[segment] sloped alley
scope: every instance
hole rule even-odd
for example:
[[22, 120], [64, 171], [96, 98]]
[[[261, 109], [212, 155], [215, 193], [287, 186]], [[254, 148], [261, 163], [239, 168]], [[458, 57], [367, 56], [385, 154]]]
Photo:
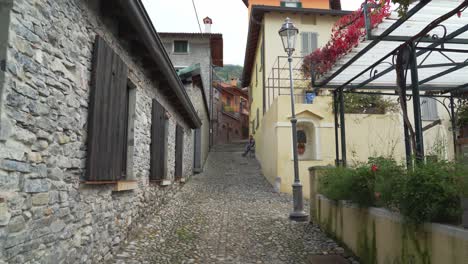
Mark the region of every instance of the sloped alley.
[[241, 157], [242, 145], [219, 145], [210, 153], [204, 172], [191, 178], [177, 195], [166, 204], [163, 209], [142, 226], [134, 239], [128, 241], [110, 263], [243, 263], [313, 263], [308, 260], [312, 254], [344, 254], [344, 250], [319, 230], [317, 226], [307, 223], [296, 223], [288, 220], [288, 214], [292, 207], [291, 196], [275, 193], [273, 188], [261, 174], [259, 165], [255, 159]]

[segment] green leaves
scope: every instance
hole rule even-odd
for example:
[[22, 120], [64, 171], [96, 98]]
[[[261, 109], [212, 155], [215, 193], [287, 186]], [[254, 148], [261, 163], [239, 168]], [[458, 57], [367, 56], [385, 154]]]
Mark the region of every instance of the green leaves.
[[460, 220], [461, 212], [460, 197], [468, 195], [468, 176], [467, 169], [461, 164], [444, 161], [432, 161], [417, 165], [411, 170], [407, 171], [403, 166], [399, 165], [392, 159], [378, 157], [369, 159], [368, 163], [360, 165], [354, 168], [334, 168], [327, 171], [319, 180], [319, 191], [330, 199], [339, 200], [349, 200], [361, 206], [382, 206], [401, 213], [407, 222], [416, 225], [428, 222], [455, 223]]

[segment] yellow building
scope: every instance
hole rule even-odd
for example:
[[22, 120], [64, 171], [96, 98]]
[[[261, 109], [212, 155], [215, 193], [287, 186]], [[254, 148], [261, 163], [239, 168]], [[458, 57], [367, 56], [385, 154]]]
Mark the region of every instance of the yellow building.
[[[333, 118], [328, 97], [319, 98], [312, 104], [303, 104], [308, 83], [303, 77], [299, 69], [302, 62], [302, 57], [310, 53], [318, 47], [328, 42], [332, 27], [338, 18], [350, 12], [329, 8], [334, 7], [340, 8], [339, 1], [315, 0], [292, 1], [266, 0], [244, 0], [249, 9], [250, 15], [250, 20], [243, 75], [243, 87], [248, 86], [251, 103], [250, 122], [250, 134], [254, 135], [256, 142], [256, 154], [266, 178], [281, 191], [289, 193], [293, 179], [293, 171], [290, 116], [289, 75], [284, 66], [287, 60], [278, 32], [286, 17], [290, 18], [300, 30], [293, 61], [297, 99], [296, 108], [299, 130], [308, 132], [306, 136], [315, 138], [309, 140], [304, 153], [300, 157], [301, 181], [306, 180], [307, 168], [313, 165], [327, 164], [334, 159], [332, 146], [322, 148], [317, 142], [334, 142], [333, 125]], [[307, 183], [303, 182], [305, 187], [304, 194], [308, 196]], [[321, 128], [314, 131], [314, 127]]]
[[[249, 87], [250, 109], [250, 134], [254, 135], [256, 142], [256, 156], [262, 167], [262, 171], [267, 180], [281, 192], [291, 192], [294, 179], [291, 125], [291, 107], [287, 56], [283, 48], [278, 32], [287, 16], [291, 19], [300, 32], [297, 41], [293, 62], [294, 91], [298, 133], [298, 141], [301, 145], [299, 149], [299, 169], [300, 179], [304, 187], [303, 193], [307, 199], [309, 195], [308, 168], [312, 166], [331, 165], [335, 164], [335, 127], [331, 96], [325, 92], [314, 99], [312, 105], [307, 94], [311, 89], [309, 80], [304, 78], [301, 70], [302, 58], [328, 42], [332, 27], [339, 18], [349, 12], [329, 8], [339, 6], [336, 0], [331, 6], [329, 1], [294, 1], [252, 0], [246, 1], [250, 14], [250, 19], [243, 74], [243, 87]], [[346, 123], [347, 159], [349, 164], [364, 162], [371, 156], [391, 156], [403, 163], [405, 155], [402, 115], [397, 112], [384, 114], [346, 114]], [[453, 140], [449, 118], [444, 106], [432, 100], [422, 98], [423, 126], [427, 126], [440, 119], [440, 124], [424, 131], [426, 153], [430, 154], [435, 149], [444, 153], [444, 158], [453, 159]], [[408, 113], [412, 116], [412, 102], [408, 101]], [[295, 7], [287, 7], [294, 3]]]

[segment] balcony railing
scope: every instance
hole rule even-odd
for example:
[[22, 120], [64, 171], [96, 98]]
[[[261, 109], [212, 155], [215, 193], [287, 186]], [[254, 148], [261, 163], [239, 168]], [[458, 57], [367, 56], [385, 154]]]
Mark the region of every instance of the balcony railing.
[[[278, 96], [291, 94], [290, 89], [290, 78], [288, 57], [284, 56], [278, 56], [273, 65], [268, 77], [265, 85], [266, 91], [266, 104], [267, 110]], [[292, 67], [293, 75], [293, 82], [295, 99], [296, 103], [312, 103], [309, 92], [311, 89], [310, 85], [311, 83], [310, 79], [304, 77], [302, 67], [303, 57], [293, 57], [293, 63]]]

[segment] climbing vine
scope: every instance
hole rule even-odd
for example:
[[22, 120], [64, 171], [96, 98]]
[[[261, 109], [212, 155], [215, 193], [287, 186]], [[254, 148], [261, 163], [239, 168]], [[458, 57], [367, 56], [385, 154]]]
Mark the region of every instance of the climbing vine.
[[[310, 77], [311, 65], [314, 65], [314, 70], [317, 75], [322, 75], [331, 69], [337, 60], [341, 58], [348, 53], [364, 39], [365, 35], [365, 21], [363, 9], [362, 5], [358, 10], [350, 14], [339, 19], [335, 24], [332, 29], [331, 39], [324, 47], [317, 49], [304, 58], [302, 67], [304, 74], [308, 77]], [[368, 0], [369, 11], [371, 28], [374, 28], [390, 15], [390, 0]]]

